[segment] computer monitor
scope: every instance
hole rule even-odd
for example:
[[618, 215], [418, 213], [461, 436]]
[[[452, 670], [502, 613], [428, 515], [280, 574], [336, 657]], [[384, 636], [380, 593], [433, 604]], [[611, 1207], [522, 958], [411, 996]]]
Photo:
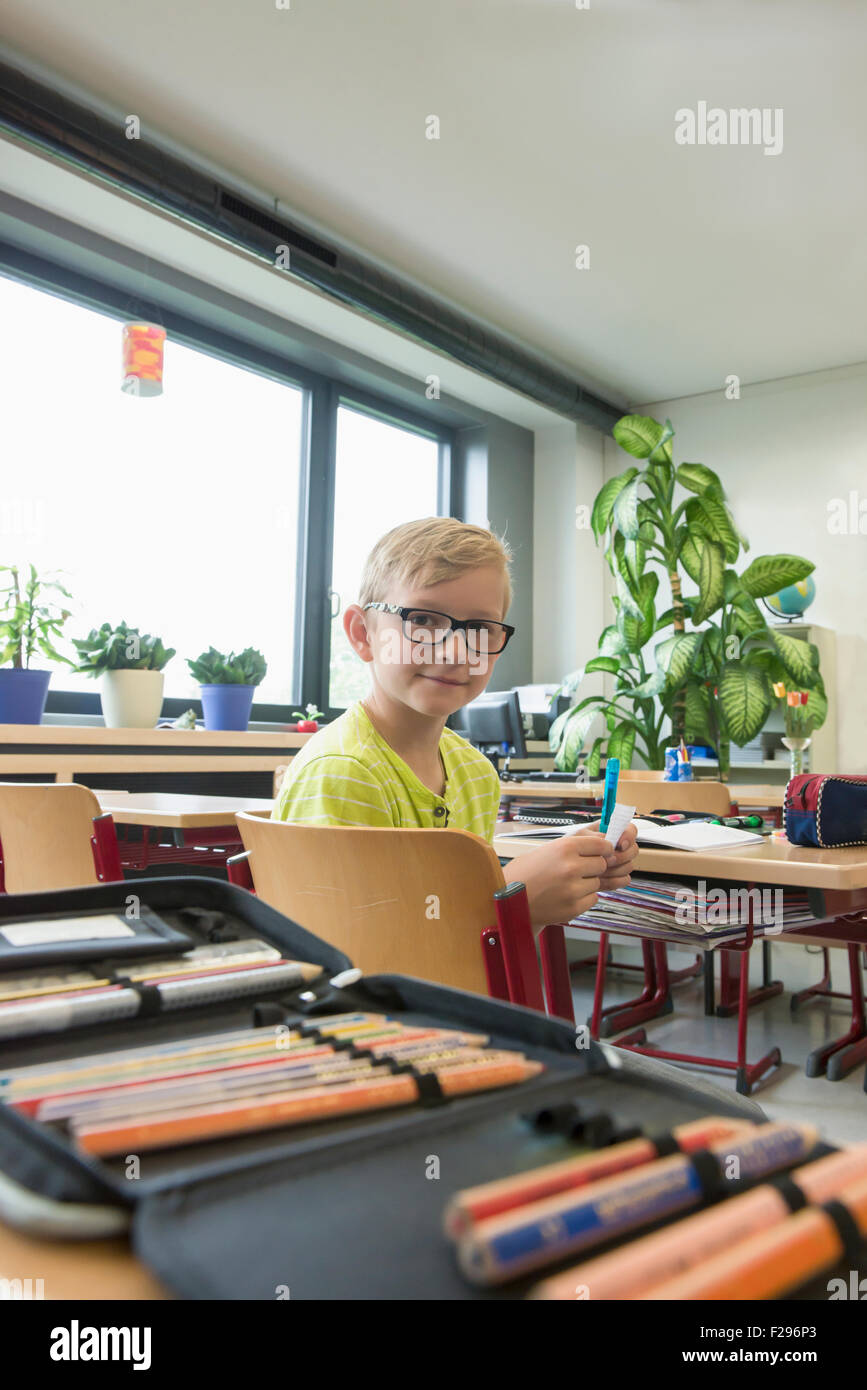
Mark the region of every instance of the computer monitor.
[[521, 709], [517, 689], [499, 692], [486, 692], [459, 712], [467, 739], [490, 757], [495, 765], [499, 767], [499, 757], [505, 755], [507, 767], [509, 757], [526, 758], [527, 754]]

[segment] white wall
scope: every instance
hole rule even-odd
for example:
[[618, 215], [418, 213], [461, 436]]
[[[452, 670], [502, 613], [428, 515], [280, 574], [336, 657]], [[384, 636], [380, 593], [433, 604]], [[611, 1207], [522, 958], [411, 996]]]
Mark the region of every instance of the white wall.
[[[747, 560], [760, 553], [793, 552], [814, 560], [817, 596], [804, 618], [837, 632], [838, 767], [844, 772], [867, 772], [867, 364], [756, 385], [743, 387], [739, 400], [727, 400], [723, 391], [659, 403], [639, 408], [661, 420], [670, 416], [675, 429], [675, 459], [703, 462], [720, 474], [739, 528], [751, 542]], [[862, 533], [836, 534], [831, 528], [834, 499], [848, 500], [853, 491], [863, 507]], [[611, 442], [606, 450], [606, 476], [625, 467], [629, 459]]]
[[[576, 507], [590, 507], [603, 482], [604, 438], [599, 432], [581, 424], [566, 422], [535, 431], [533, 677], [534, 682], [557, 682], [596, 653], [599, 634], [603, 625], [603, 558], [590, 529], [576, 527]], [[588, 678], [587, 694], [599, 689], [597, 676]]]

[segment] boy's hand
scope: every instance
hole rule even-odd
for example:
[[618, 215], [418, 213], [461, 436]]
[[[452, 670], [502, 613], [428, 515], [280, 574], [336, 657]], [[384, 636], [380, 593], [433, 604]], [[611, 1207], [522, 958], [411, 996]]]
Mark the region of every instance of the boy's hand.
[[566, 836], [520, 856], [505, 869], [506, 881], [520, 880], [526, 885], [533, 926], [539, 928], [554, 923], [566, 922], [588, 910], [595, 904], [603, 878], [611, 873], [611, 867], [619, 857], [598, 830], [583, 827], [580, 833]]
[[[612, 891], [625, 887], [631, 881], [631, 867], [638, 854], [637, 829], [633, 821], [624, 831], [616, 847], [616, 851], [609, 860], [607, 869], [600, 879], [600, 891]], [[600, 833], [598, 821], [579, 828], [575, 835], [583, 835], [589, 832], [595, 835]], [[607, 843], [609, 853], [612, 847]]]

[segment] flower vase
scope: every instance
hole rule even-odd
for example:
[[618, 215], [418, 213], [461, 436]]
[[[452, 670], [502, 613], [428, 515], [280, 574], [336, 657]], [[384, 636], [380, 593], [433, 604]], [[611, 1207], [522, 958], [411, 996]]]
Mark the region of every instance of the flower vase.
[[804, 771], [804, 753], [811, 743], [811, 737], [782, 737], [782, 743], [790, 752], [790, 777], [793, 778]]

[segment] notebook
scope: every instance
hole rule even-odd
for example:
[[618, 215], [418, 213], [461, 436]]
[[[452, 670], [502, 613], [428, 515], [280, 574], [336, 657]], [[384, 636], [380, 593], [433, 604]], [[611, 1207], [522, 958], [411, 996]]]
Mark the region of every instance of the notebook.
[[639, 844], [657, 847], [697, 852], [736, 849], [763, 842], [764, 837], [756, 833], [702, 821], [692, 821], [670, 826], [663, 826], [638, 818], [635, 822]]

